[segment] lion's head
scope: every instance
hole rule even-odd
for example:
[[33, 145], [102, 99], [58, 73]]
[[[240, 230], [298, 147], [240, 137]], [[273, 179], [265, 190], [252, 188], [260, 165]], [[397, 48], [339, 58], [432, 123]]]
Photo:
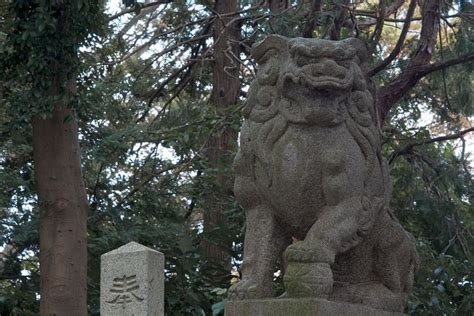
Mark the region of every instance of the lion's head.
[[360, 40], [353, 38], [341, 41], [320, 40], [300, 38], [290, 39], [276, 35], [271, 35], [253, 48], [252, 55], [260, 65], [256, 79], [250, 88], [247, 105], [244, 114], [253, 121], [263, 122], [271, 118], [278, 113], [284, 116], [289, 122], [314, 125], [327, 126], [338, 124], [344, 121], [350, 108], [355, 107], [353, 112], [357, 112], [357, 121], [364, 125], [371, 124], [375, 121], [373, 97], [364, 74], [366, 66], [367, 53], [364, 45]]
[[276, 141], [284, 132], [289, 124], [299, 124], [311, 126], [328, 127], [344, 124], [359, 146], [367, 161], [367, 180], [375, 166], [383, 164], [379, 149], [380, 145], [380, 136], [373, 96], [375, 91], [366, 75], [367, 65], [367, 52], [364, 42], [354, 38], [338, 41], [316, 39], [296, 38], [291, 39], [276, 35], [271, 35], [253, 48], [252, 54], [260, 66], [256, 78], [250, 87], [246, 104], [244, 108], [244, 118], [261, 126], [257, 140], [262, 147], [257, 149], [257, 155], [263, 161], [270, 159], [265, 152], [269, 152]]

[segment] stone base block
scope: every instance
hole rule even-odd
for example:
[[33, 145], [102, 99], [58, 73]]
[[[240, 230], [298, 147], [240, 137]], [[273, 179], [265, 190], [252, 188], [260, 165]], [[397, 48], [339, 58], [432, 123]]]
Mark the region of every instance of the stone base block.
[[225, 308], [225, 316], [402, 316], [406, 314], [395, 312], [390, 312], [376, 309], [365, 306], [341, 302], [334, 302], [323, 299], [311, 298], [269, 298], [269, 299], [234, 301], [227, 302]]

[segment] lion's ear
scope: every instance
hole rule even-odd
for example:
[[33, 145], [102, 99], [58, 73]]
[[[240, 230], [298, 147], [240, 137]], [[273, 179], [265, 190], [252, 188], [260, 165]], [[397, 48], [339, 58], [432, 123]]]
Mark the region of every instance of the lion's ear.
[[288, 38], [278, 35], [270, 35], [262, 41], [252, 46], [251, 56], [260, 64], [264, 63], [268, 58], [273, 56], [278, 55], [288, 50]]
[[359, 59], [360, 64], [367, 62], [369, 56], [368, 55], [368, 50], [365, 42], [357, 38], [352, 37], [342, 40], [345, 42], [356, 49], [357, 56]]

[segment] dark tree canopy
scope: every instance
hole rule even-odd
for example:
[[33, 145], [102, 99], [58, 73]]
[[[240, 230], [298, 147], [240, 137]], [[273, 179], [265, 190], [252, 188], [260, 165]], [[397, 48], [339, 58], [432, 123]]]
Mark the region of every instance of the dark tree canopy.
[[[250, 56], [251, 46], [269, 34], [336, 39], [358, 37], [366, 43], [371, 53], [369, 74], [377, 87], [377, 107], [384, 139], [382, 150], [389, 162], [393, 186], [392, 205], [403, 224], [416, 237], [422, 265], [405, 312], [416, 314], [468, 315], [473, 309], [473, 191], [472, 168], [474, 45], [473, 40], [474, 6], [466, 1], [437, 1], [433, 0], [329, 1], [300, 0], [282, 1], [209, 1], [205, 0], [125, 1], [117, 9], [117, 1], [84, 1], [66, 2], [71, 14], [71, 28], [68, 36], [61, 36], [53, 22], [57, 22], [56, 0], [0, 1], [0, 314], [33, 315], [39, 312], [39, 218], [38, 187], [33, 160], [33, 134], [30, 122], [33, 117], [50, 118], [55, 104], [59, 99], [75, 110], [64, 123], [74, 120], [78, 125], [82, 173], [89, 206], [87, 217], [88, 283], [88, 314], [99, 315], [99, 255], [133, 240], [159, 250], [166, 255], [166, 313], [170, 315], [220, 315], [230, 282], [237, 277], [242, 257], [243, 213], [231, 194], [231, 164], [241, 120], [240, 110], [257, 66]], [[77, 91], [62, 89], [57, 95], [45, 97], [56, 69], [48, 66], [54, 61], [69, 65], [75, 74]], [[224, 267], [209, 254], [215, 253], [233, 268], [232, 273], [226, 270], [216, 279], [216, 269]], [[236, 6], [223, 9], [220, 5], [231, 2]], [[59, 61], [57, 51], [68, 52]], [[226, 91], [215, 88], [223, 82]], [[219, 216], [210, 217], [218, 209]]]

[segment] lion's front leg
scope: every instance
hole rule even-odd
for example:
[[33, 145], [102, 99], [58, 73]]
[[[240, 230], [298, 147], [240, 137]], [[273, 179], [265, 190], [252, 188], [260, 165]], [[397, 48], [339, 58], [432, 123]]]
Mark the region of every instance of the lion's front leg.
[[291, 245], [287, 249], [285, 253], [288, 261], [288, 267], [284, 278], [286, 290], [290, 296], [303, 296], [326, 297], [331, 293], [333, 285], [333, 277], [331, 267], [335, 260], [335, 256], [359, 244], [365, 234], [372, 226], [377, 205], [383, 201], [374, 197], [371, 202], [364, 194], [363, 184], [360, 189], [354, 186], [354, 179], [349, 180], [343, 163], [335, 159], [326, 167], [322, 183], [322, 189], [324, 193], [326, 205], [319, 213], [319, 217], [310, 229], [304, 240]]
[[278, 227], [270, 208], [264, 205], [260, 205], [246, 211], [246, 232], [244, 246], [244, 256], [242, 268], [242, 280], [230, 288], [228, 297], [232, 300], [269, 297], [273, 296], [272, 285], [273, 275], [277, 260], [280, 254], [288, 244], [288, 239]]
[[245, 167], [243, 163], [248, 162], [243, 155], [237, 155], [235, 168], [238, 173], [235, 181], [234, 192], [239, 202], [245, 210], [246, 218], [246, 232], [244, 244], [244, 255], [242, 267], [242, 280], [229, 289], [229, 299], [234, 300], [252, 298], [259, 298], [272, 296], [272, 280], [275, 266], [278, 258], [289, 243], [290, 237], [286, 236], [283, 231], [279, 227], [274, 217], [274, 213], [270, 206], [261, 200], [252, 177], [246, 174], [251, 170], [249, 166]]
[[361, 213], [362, 205], [359, 198], [349, 198], [336, 205], [326, 207], [320, 217], [310, 230], [304, 240], [295, 243], [288, 247], [285, 254], [288, 262], [288, 267], [284, 278], [286, 290], [290, 296], [305, 296], [326, 297], [331, 293], [333, 285], [333, 279], [331, 265], [334, 263], [336, 254], [349, 249], [357, 245], [362, 240], [357, 234], [359, 223], [356, 214]]

